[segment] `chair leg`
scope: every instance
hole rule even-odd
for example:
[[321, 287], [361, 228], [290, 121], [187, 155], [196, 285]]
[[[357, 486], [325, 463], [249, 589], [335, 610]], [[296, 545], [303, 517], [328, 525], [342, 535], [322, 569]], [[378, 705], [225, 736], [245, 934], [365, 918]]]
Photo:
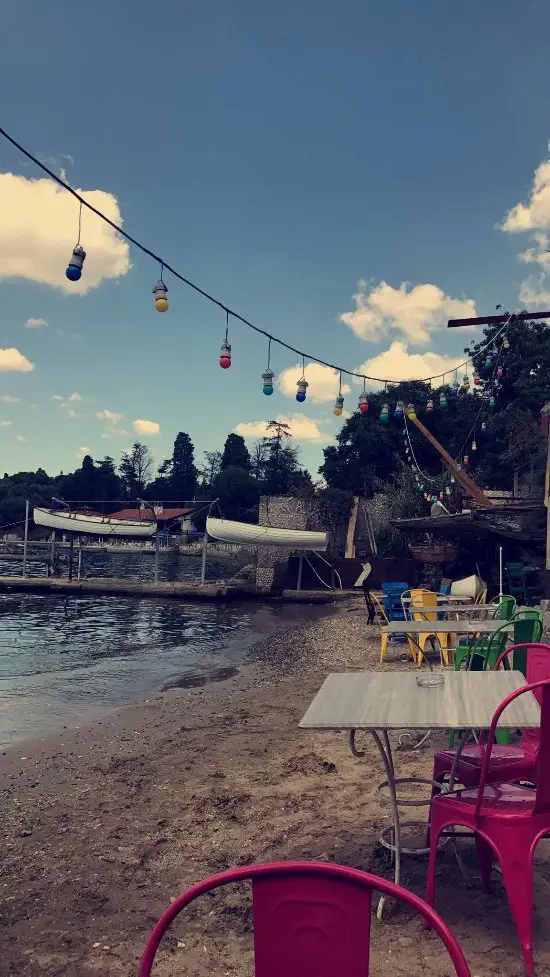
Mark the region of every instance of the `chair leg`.
[[386, 652], [388, 640], [388, 634], [383, 629], [381, 632], [380, 661], [380, 664], [383, 664]]
[[509, 906], [521, 947], [526, 977], [535, 977], [532, 939], [533, 909], [533, 865], [528, 845], [523, 852], [512, 848], [509, 838], [503, 837], [498, 846], [498, 856], [502, 871], [503, 882], [505, 887]]
[[487, 892], [490, 891], [490, 879], [492, 870], [494, 854], [492, 847], [482, 836], [476, 833], [475, 838], [475, 843], [480, 867], [480, 871], [482, 882], [483, 891]]

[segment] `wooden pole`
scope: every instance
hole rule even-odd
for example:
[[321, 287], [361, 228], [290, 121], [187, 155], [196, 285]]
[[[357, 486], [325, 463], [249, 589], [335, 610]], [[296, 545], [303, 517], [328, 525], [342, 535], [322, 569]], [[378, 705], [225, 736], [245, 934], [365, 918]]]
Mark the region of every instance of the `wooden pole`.
[[71, 582], [73, 577], [73, 562], [74, 540], [74, 536], [71, 534], [69, 546], [69, 558], [68, 577], [68, 581]]
[[487, 507], [493, 506], [486, 495], [464, 471], [463, 469], [458, 467], [456, 463], [444, 448], [418, 418], [415, 413], [408, 413], [408, 419], [415, 425], [438, 452], [452, 473], [456, 482], [460, 484], [471, 497], [482, 506]]
[[359, 496], [354, 497], [348, 524], [347, 531], [345, 554], [345, 558], [353, 558], [355, 555], [355, 548], [354, 544], [358, 512], [359, 502]]

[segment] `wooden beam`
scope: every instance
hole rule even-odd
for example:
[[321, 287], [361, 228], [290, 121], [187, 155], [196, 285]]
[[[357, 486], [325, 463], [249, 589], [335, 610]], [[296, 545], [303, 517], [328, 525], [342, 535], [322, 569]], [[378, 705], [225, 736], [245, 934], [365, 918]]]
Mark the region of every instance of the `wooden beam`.
[[498, 325], [506, 323], [511, 318], [511, 322], [546, 319], [550, 319], [550, 312], [523, 312], [519, 313], [481, 317], [458, 319], [452, 319], [448, 320], [448, 328], [481, 325]]
[[471, 497], [482, 506], [487, 507], [491, 507], [492, 503], [485, 494], [454, 460], [437, 440], [418, 418], [415, 413], [407, 413], [409, 419], [438, 452], [452, 473], [456, 482], [460, 484]]

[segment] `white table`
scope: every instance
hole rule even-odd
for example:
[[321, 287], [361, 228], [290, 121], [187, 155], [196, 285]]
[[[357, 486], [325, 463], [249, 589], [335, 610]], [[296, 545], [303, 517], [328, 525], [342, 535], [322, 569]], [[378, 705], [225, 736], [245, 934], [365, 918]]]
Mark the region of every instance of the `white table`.
[[[351, 752], [360, 757], [354, 746], [355, 731], [361, 729], [370, 731], [379, 750], [386, 772], [392, 815], [395, 856], [394, 879], [399, 885], [401, 868], [401, 835], [394, 764], [389, 735], [389, 730], [472, 729], [487, 729], [498, 705], [511, 692], [525, 684], [522, 672], [507, 670], [477, 672], [445, 670], [443, 686], [423, 689], [417, 685], [418, 671], [400, 672], [351, 672], [330, 674], [313, 700], [299, 725], [301, 729], [326, 730], [349, 730]], [[500, 728], [538, 728], [540, 720], [540, 709], [534, 696], [530, 693], [515, 700], [503, 714], [499, 723]], [[380, 919], [384, 900], [382, 898], [377, 909]]]
[[416, 621], [404, 620], [402, 621], [390, 621], [386, 626], [387, 634], [411, 634], [440, 632], [460, 634], [492, 633], [502, 628], [508, 631], [513, 631], [514, 623], [498, 620], [479, 620], [472, 621], [468, 620], [452, 621], [445, 620], [435, 621]]

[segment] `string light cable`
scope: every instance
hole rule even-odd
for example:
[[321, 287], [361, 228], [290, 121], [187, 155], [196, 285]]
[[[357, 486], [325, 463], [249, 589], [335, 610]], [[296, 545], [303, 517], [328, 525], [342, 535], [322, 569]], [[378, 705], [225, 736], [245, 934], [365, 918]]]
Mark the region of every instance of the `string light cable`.
[[[79, 236], [66, 272], [68, 279], [76, 281], [81, 277], [82, 267], [86, 254], [80, 244], [81, 214], [83, 206], [107, 224], [118, 234], [160, 265], [161, 273], [159, 281], [153, 290], [155, 294], [155, 304], [158, 311], [165, 311], [169, 308], [166, 296], [167, 288], [162, 277], [163, 272], [167, 271], [177, 279], [226, 313], [227, 323], [230, 316], [268, 340], [306, 360], [328, 367], [339, 374], [383, 384], [395, 385], [409, 380], [375, 377], [339, 366], [321, 358], [303, 351], [256, 325], [176, 270], [174, 267], [118, 225], [90, 203], [69, 184], [60, 177], [23, 146], [4, 129], [0, 127], [0, 135], [53, 181], [79, 201]], [[425, 383], [443, 378], [450, 373], [468, 366], [474, 360], [470, 357], [443, 372], [426, 378], [412, 378], [418, 382]], [[479, 347], [476, 356], [493, 344], [498, 334], [504, 330], [504, 325], [491, 340]], [[514, 317], [512, 313], [508, 322]]]

